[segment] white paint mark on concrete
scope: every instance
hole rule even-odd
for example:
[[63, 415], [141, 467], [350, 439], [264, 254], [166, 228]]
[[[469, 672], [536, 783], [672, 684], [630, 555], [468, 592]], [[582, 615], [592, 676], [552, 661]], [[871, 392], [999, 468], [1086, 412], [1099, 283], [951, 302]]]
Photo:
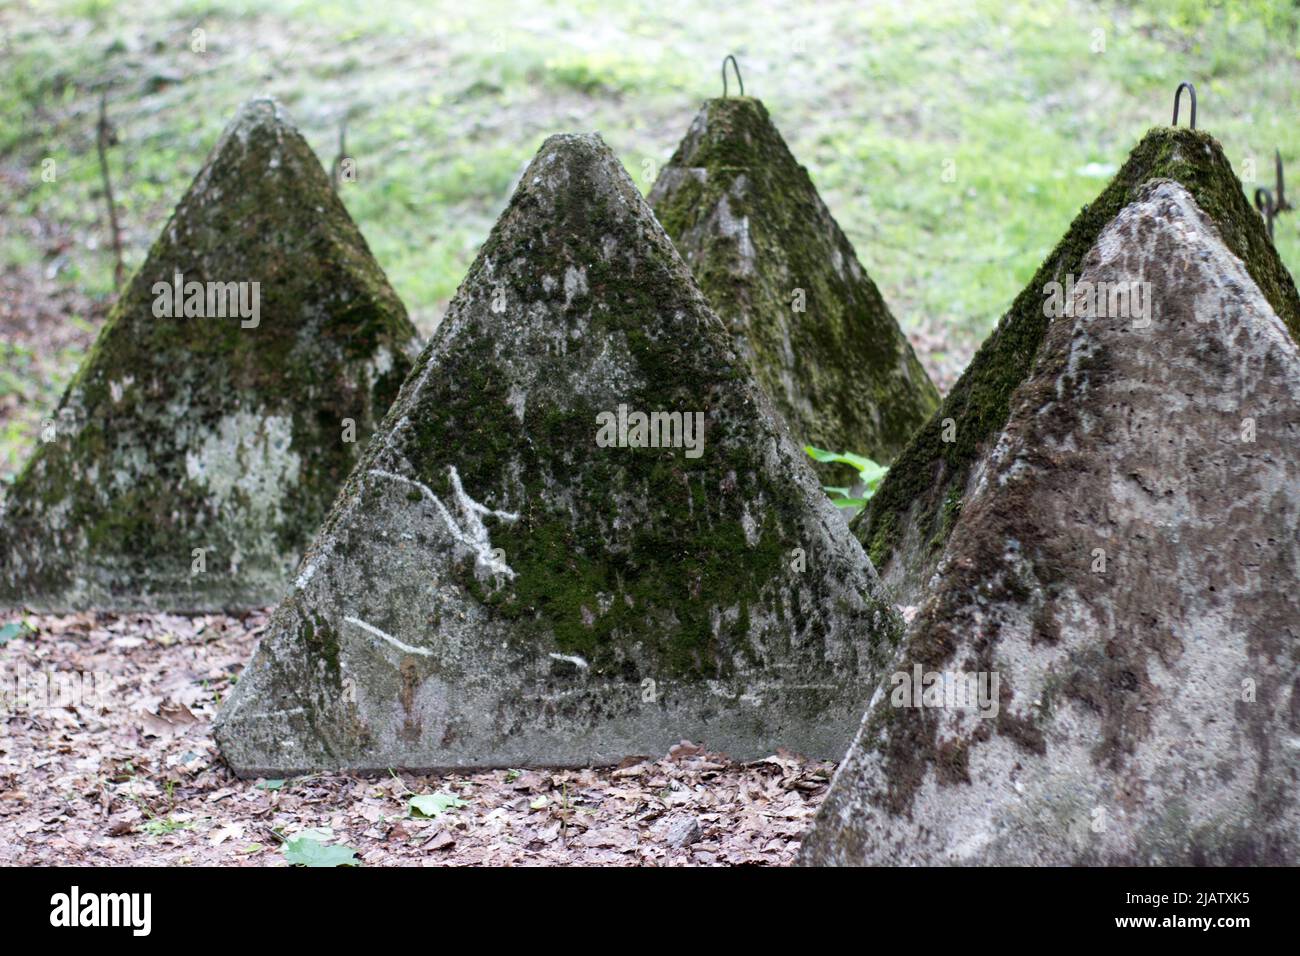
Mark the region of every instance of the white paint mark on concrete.
[[405, 653], [426, 656], [433, 656], [433, 652], [426, 648], [418, 648], [407, 644], [395, 637], [353, 616], [346, 616], [344, 620], [357, 626], [367, 632], [384, 640]]
[[481, 515], [490, 515], [507, 522], [518, 521], [518, 514], [490, 509], [471, 498], [464, 490], [456, 468], [450, 465], [449, 476], [457, 508], [463, 520], [463, 526], [454, 519], [439, 497], [425, 483], [386, 470], [372, 469], [369, 474], [406, 484], [418, 489], [427, 500], [432, 503], [442, 517], [454, 539], [475, 554], [476, 568], [513, 578], [516, 574], [492, 546], [488, 532], [482, 521]]
[[287, 709], [254, 713], [247, 715], [247, 719], [251, 720], [258, 719], [265, 719], [286, 716], [293, 716], [305, 713], [305, 709], [301, 707], [296, 707]]
[[582, 657], [575, 655], [567, 655], [555, 653], [550, 653], [549, 657], [553, 659], [570, 663], [584, 670], [589, 668], [588, 662]]

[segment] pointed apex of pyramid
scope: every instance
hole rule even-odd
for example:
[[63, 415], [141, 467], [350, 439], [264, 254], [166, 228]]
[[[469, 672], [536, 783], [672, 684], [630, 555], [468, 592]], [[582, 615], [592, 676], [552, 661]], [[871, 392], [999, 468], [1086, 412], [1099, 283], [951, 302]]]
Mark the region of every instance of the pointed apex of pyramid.
[[894, 598], [904, 604], [917, 604], [961, 508], [974, 465], [995, 440], [1007, 420], [1012, 396], [1031, 371], [1049, 323], [1044, 314], [1045, 287], [1082, 272], [1082, 261], [1103, 230], [1150, 182], [1166, 180], [1180, 183], [1209, 218], [1231, 252], [1238, 257], [1294, 340], [1300, 342], [1300, 295], [1269, 238], [1260, 214], [1252, 208], [1219, 143], [1208, 133], [1183, 127], [1156, 127], [1143, 136], [1106, 189], [1093, 202], [1083, 208], [1028, 285], [1019, 294], [932, 417], [912, 437], [854, 527]]
[[[526, 169], [511, 203], [489, 242], [515, 239], [514, 225], [522, 216], [533, 230], [542, 225], [554, 240], [566, 245], [589, 240], [591, 233], [606, 227], [624, 227], [639, 219], [643, 226], [653, 224], [653, 218], [624, 167], [598, 133], [582, 134], [554, 134], [546, 139]], [[544, 218], [537, 215], [538, 206], [546, 211]]]
[[246, 101], [223, 130], [187, 194], [186, 199], [231, 201], [222, 190], [239, 188], [257, 197], [283, 203], [290, 194], [319, 206], [324, 191], [333, 192], [327, 173], [281, 103], [270, 96]]
[[747, 169], [761, 166], [769, 162], [794, 162], [762, 101], [752, 97], [729, 97], [705, 100], [669, 165], [686, 167]]
[[[1004, 424], [983, 444], [927, 592], [801, 849], [805, 863], [865, 865], [1295, 865], [1300, 862], [1300, 751], [1294, 746], [1300, 688], [1298, 568], [1300, 561], [1300, 351], [1247, 263], [1232, 250], [1222, 212], [1238, 205], [1227, 181], [1218, 197], [1235, 200], [1216, 217], [1195, 195], [1212, 182], [1163, 178], [1134, 183], [1122, 206], [1037, 301], [1049, 315], [1030, 368], [1013, 391]], [[1163, 141], [1179, 150], [1202, 145], [1182, 134]]]
[[215, 728], [223, 754], [241, 775], [323, 768], [561, 766], [616, 762], [629, 755], [659, 753], [686, 736], [742, 757], [766, 755], [778, 744], [827, 758], [843, 751], [896, 624], [861, 553], [618, 160], [597, 136], [554, 136], [542, 145], [469, 272], [398, 401], [342, 493]]
[[294, 126], [286, 110], [278, 100], [271, 96], [251, 98], [242, 104], [228, 127], [228, 131], [243, 130], [252, 130], [259, 127]]
[[668, 165], [663, 169], [648, 197], [660, 221], [690, 267], [707, 299], [727, 326], [758, 379], [799, 443], [867, 455], [887, 463], [938, 404], [938, 395], [876, 287], [817, 192], [806, 170], [795, 159], [760, 101], [749, 96], [706, 100]]
[[274, 97], [267, 96], [250, 99], [242, 103], [221, 134], [212, 155], [219, 155], [232, 141], [245, 142], [251, 137], [255, 138], [268, 133], [276, 134], [287, 131], [297, 135], [298, 131], [286, 108]]
[[304, 159], [309, 152], [314, 162], [314, 157], [286, 109], [279, 101], [271, 97], [259, 97], [244, 102], [224, 129], [213, 148], [206, 167], [232, 154], [238, 159], [260, 143], [277, 142], [287, 139], [296, 147], [295, 152]]
[[244, 106], [219, 140], [120, 299], [42, 434], [42, 442], [7, 496], [0, 534], [0, 603], [59, 609], [95, 607], [211, 610], [262, 606], [275, 601], [364, 443], [396, 395], [411, 363], [416, 338], [405, 312], [308, 145], [272, 100], [257, 100]]
[[612, 152], [597, 131], [589, 133], [564, 133], [552, 134], [545, 139], [533, 161], [548, 166], [557, 159], [575, 161], [599, 159], [603, 161], [612, 158], [617, 161]]
[[595, 179], [618, 179], [614, 166], [621, 166], [598, 132], [553, 134], [545, 139], [527, 168], [535, 178], [521, 180], [521, 185], [527, 190], [531, 185], [553, 191], [559, 189], [569, 182], [566, 176], [556, 178], [555, 174], [571, 169], [575, 171], [589, 170]]

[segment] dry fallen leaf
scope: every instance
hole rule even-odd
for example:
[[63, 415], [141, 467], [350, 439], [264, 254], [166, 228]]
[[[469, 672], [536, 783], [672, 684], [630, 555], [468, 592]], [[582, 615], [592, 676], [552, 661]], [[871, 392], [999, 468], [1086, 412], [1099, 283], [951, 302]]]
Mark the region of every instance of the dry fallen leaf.
[[237, 839], [243, 836], [245, 827], [243, 823], [231, 823], [213, 831], [209, 837], [209, 841], [212, 846], [219, 846], [227, 840], [233, 838]]

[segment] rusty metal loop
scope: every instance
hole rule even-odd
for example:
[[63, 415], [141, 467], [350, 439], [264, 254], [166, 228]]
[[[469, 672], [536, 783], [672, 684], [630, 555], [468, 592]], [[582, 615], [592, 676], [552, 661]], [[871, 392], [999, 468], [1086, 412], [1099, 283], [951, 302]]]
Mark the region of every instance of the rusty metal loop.
[[1276, 208], [1273, 203], [1273, 199], [1271, 191], [1265, 187], [1258, 187], [1255, 191], [1254, 198], [1254, 202], [1256, 209], [1267, 216]]
[[1172, 125], [1176, 126], [1178, 122], [1179, 109], [1181, 94], [1184, 88], [1188, 90], [1190, 98], [1190, 129], [1196, 130], [1197, 104], [1195, 86], [1191, 82], [1183, 81], [1178, 87], [1176, 91], [1173, 113]]
[[1274, 221], [1281, 213], [1290, 211], [1294, 208], [1285, 197], [1284, 172], [1279, 150], [1275, 150], [1276, 194], [1266, 187], [1258, 187], [1254, 194], [1254, 205], [1264, 218], [1270, 239], [1274, 237]]
[[1255, 208], [1262, 214], [1266, 224], [1268, 234], [1271, 240], [1274, 234], [1274, 221], [1279, 211], [1278, 207], [1274, 205], [1273, 195], [1267, 187], [1259, 187], [1255, 190], [1254, 199]]
[[734, 55], [729, 54], [724, 59], [722, 63], [723, 94], [723, 98], [728, 97], [727, 63], [730, 62], [734, 68], [735, 74], [739, 88], [739, 95], [744, 97], [744, 88], [738, 64]]
[[1290, 211], [1294, 208], [1285, 197], [1285, 190], [1283, 164], [1280, 154], [1280, 150], [1275, 149], [1276, 196], [1276, 212]]

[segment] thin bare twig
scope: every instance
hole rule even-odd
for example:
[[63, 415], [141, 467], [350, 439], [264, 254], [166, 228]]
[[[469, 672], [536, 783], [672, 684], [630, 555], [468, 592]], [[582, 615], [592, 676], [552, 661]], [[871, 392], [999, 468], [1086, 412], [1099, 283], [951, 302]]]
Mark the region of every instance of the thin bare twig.
[[109, 217], [112, 245], [115, 257], [114, 276], [115, 288], [120, 291], [125, 277], [125, 272], [121, 236], [116, 210], [107, 156], [107, 148], [117, 142], [116, 136], [108, 120], [106, 108], [106, 91], [102, 91], [97, 129], [97, 148]]
[[346, 136], [347, 124], [346, 119], [341, 122], [340, 126], [338, 151], [331, 170], [331, 181], [334, 191], [338, 192], [341, 181], [343, 165], [347, 158], [346, 145]]

